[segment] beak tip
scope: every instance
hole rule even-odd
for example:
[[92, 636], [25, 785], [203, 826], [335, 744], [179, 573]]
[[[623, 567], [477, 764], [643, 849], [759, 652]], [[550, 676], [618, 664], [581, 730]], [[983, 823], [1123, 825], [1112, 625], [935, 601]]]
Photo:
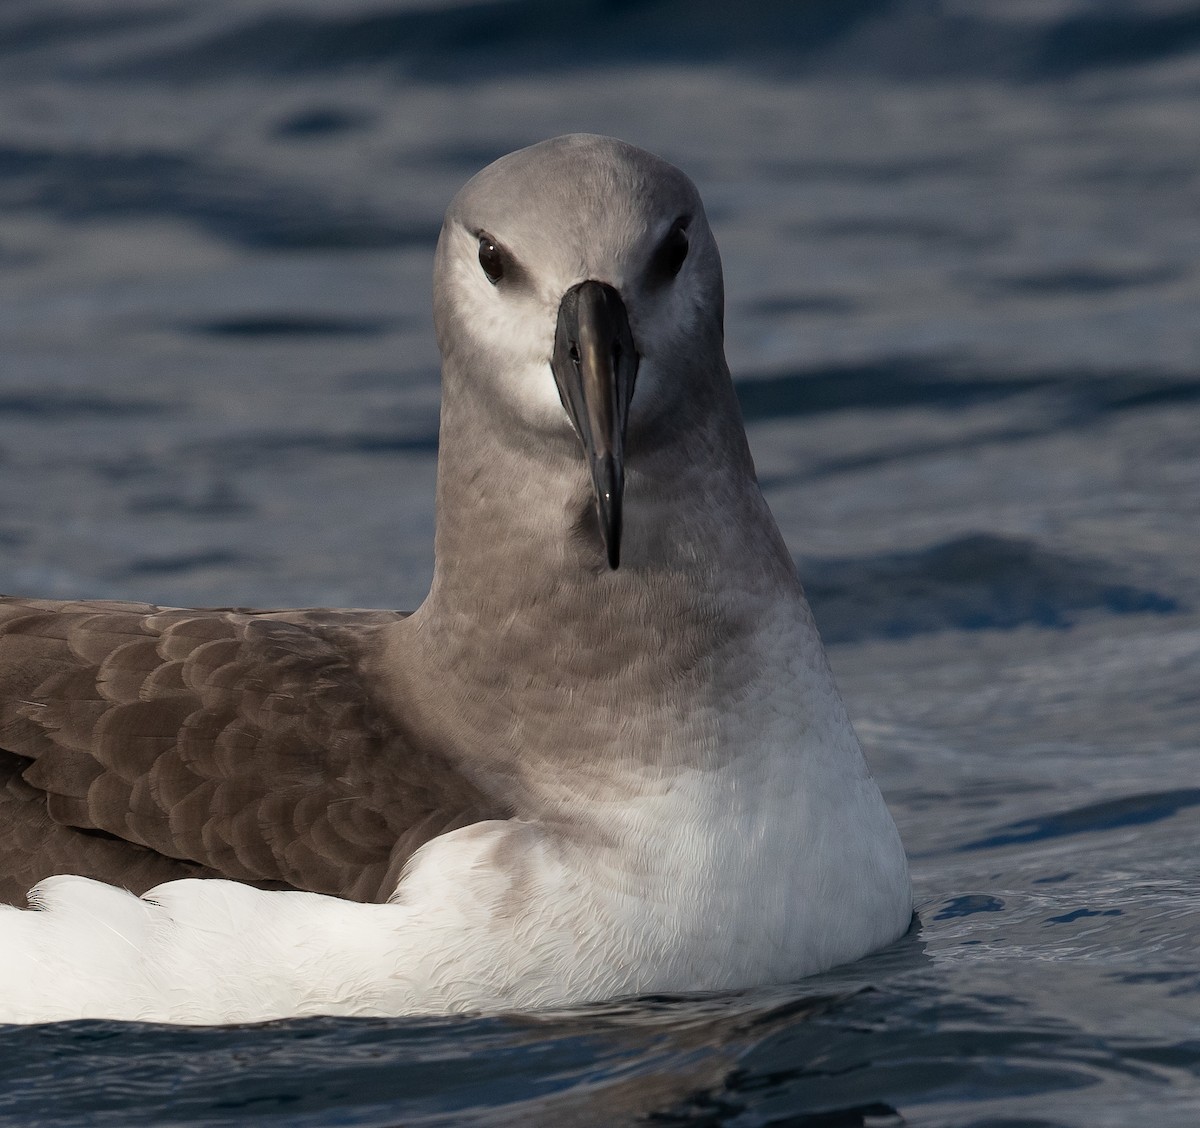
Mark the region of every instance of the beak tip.
[[[597, 502], [596, 511], [609, 568], [615, 572], [619, 566], [623, 526], [622, 515], [622, 499], [623, 485], [618, 474], [614, 475], [611, 462], [608, 466], [609, 478], [606, 489], [598, 483], [596, 488]], [[615, 482], [611, 481], [614, 476], [619, 479]]]

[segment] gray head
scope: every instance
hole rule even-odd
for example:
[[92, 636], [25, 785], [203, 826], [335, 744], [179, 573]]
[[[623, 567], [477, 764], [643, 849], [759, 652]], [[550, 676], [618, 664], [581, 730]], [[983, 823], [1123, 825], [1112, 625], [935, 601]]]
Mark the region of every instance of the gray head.
[[505, 156], [476, 175], [451, 202], [439, 240], [435, 276], [435, 322], [449, 380], [457, 372], [473, 372], [478, 383], [470, 392], [492, 411], [515, 417], [534, 442], [573, 433], [590, 467], [600, 525], [611, 567], [618, 566], [625, 448], [664, 419], [686, 417], [698, 386], [713, 376], [727, 380], [722, 353], [723, 290], [719, 256], [695, 186], [682, 172], [651, 154], [615, 139], [581, 134], [556, 138]]

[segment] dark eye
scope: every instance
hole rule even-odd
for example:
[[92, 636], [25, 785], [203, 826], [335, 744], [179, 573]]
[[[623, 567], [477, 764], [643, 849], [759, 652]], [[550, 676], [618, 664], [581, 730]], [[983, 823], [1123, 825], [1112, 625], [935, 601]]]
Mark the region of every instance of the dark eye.
[[652, 264], [652, 271], [660, 280], [667, 281], [677, 276], [688, 254], [689, 243], [686, 231], [686, 219], [680, 219], [674, 224], [655, 252]]
[[489, 280], [493, 285], [497, 284], [504, 274], [504, 255], [496, 244], [489, 236], [481, 235], [479, 239], [479, 247], [478, 256], [481, 267]]

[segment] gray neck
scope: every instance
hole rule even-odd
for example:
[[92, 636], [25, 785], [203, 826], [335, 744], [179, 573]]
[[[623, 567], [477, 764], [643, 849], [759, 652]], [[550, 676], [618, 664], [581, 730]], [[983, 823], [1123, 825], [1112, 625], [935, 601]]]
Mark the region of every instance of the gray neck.
[[571, 432], [546, 436], [495, 418], [479, 396], [464, 394], [454, 373], [447, 372], [442, 410], [443, 443], [438, 472], [436, 562], [432, 590], [422, 612], [430, 619], [459, 625], [466, 614], [484, 631], [508, 631], [514, 616], [554, 608], [562, 629], [579, 629], [599, 645], [627, 617], [673, 618], [691, 604], [723, 594], [726, 588], [791, 589], [797, 585], [792, 562], [758, 487], [736, 400], [728, 375], [703, 382], [687, 404], [628, 437], [621, 568], [612, 572], [604, 559], [587, 468], [579, 442]]
[[[447, 436], [439, 466], [435, 579], [425, 604], [403, 625], [406, 636], [394, 652], [413, 724], [426, 711], [427, 731], [454, 734], [455, 754], [492, 775], [526, 777], [540, 761], [571, 759], [600, 774], [607, 762], [659, 756], [660, 732], [682, 727], [682, 718], [720, 713], [721, 698], [741, 694], [757, 672], [755, 639], [783, 613], [811, 623], [791, 560], [757, 485], [729, 376], [710, 382], [709, 402], [694, 402], [669, 425], [656, 421], [653, 446], [632, 430], [627, 444], [625, 518], [621, 568], [610, 571], [601, 547], [585, 460], [573, 433], [549, 440], [487, 417], [479, 397], [460, 394], [455, 372], [446, 372], [442, 427]], [[702, 732], [692, 744], [697, 758], [713, 754], [720, 737]]]

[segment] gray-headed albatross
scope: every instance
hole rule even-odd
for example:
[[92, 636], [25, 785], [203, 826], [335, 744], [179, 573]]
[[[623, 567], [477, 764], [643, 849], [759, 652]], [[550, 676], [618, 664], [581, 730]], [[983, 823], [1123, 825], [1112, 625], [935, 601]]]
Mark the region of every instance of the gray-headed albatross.
[[208, 1023], [308, 1014], [387, 1015], [539, 1007], [649, 992], [709, 991], [788, 981], [855, 959], [894, 940], [908, 928], [912, 905], [905, 853], [839, 698], [792, 560], [759, 490], [723, 351], [723, 284], [718, 252], [694, 184], [662, 159], [616, 140], [575, 134], [512, 153], [477, 174], [450, 204], [437, 248], [434, 317], [444, 365], [435, 572], [429, 596], [416, 612], [185, 610], [115, 602], [0, 601], [0, 871], [10, 907], [0, 907], [0, 1021], [98, 1017]]

